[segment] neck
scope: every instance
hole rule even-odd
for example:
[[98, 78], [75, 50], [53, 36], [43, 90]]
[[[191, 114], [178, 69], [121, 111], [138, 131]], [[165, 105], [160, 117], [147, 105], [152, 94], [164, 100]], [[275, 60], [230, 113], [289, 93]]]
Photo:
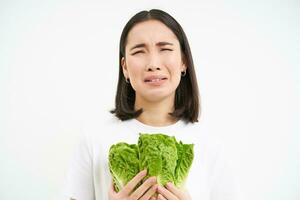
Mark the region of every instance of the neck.
[[160, 101], [154, 102], [146, 101], [146, 100], [142, 98], [137, 96], [136, 98], [135, 105], [135, 110], [141, 109], [142, 107], [143, 111], [141, 115], [137, 117], [137, 120], [145, 124], [152, 126], [165, 126], [173, 124], [177, 121], [175, 118], [168, 114], [174, 111], [174, 97], [172, 98], [167, 98]]

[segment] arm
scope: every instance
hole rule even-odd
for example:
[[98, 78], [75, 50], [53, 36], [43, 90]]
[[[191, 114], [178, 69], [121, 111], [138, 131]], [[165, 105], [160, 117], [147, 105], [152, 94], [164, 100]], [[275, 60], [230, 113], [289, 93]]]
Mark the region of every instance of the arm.
[[79, 143], [76, 145], [69, 163], [68, 168], [65, 179], [64, 190], [64, 195], [67, 199], [71, 199], [76, 200], [74, 199], [94, 200], [95, 198], [94, 189], [93, 174], [92, 157], [92, 153], [89, 141], [87, 136], [81, 136]]

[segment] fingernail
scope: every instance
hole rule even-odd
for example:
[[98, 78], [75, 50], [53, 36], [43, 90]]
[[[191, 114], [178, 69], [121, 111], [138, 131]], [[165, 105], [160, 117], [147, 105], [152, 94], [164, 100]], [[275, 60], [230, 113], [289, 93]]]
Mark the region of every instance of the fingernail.
[[171, 187], [172, 185], [171, 181], [170, 183], [169, 181], [166, 185], [167, 187]]

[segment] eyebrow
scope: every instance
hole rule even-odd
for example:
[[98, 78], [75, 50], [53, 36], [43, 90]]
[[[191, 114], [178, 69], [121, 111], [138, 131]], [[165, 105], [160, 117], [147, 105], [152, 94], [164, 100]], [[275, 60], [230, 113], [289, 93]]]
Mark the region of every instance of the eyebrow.
[[[147, 45], [144, 43], [139, 43], [141, 44], [137, 44], [133, 46], [130, 50], [130, 51], [137, 48], [145, 47]], [[174, 45], [172, 43], [166, 42], [159, 42], [155, 44], [157, 45], [155, 46], [160, 46], [158, 47], [169, 45]]]

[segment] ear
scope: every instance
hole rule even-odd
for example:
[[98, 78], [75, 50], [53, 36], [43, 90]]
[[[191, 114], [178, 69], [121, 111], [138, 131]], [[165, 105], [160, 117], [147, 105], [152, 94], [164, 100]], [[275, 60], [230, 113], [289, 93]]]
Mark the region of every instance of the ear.
[[181, 67], [181, 71], [186, 71], [187, 69], [187, 67], [185, 63], [182, 63]]
[[183, 56], [182, 59], [181, 71], [186, 71], [187, 69], [185, 56]]
[[123, 56], [121, 60], [122, 70], [125, 77], [126, 78], [124, 79], [129, 78], [128, 73], [128, 72], [125, 59]]

